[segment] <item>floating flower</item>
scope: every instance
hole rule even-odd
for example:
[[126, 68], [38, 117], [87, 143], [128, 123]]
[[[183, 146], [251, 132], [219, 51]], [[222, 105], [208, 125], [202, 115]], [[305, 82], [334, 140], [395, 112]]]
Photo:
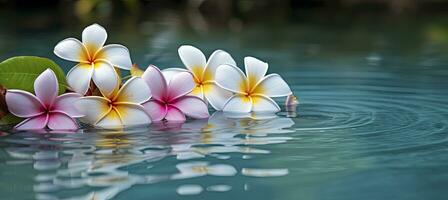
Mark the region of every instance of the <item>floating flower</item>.
[[10, 112], [16, 116], [27, 119], [16, 125], [15, 128], [20, 130], [39, 129], [47, 128], [55, 130], [73, 130], [79, 128], [74, 118], [83, 116], [81, 115], [72, 104], [82, 96], [76, 93], [68, 93], [58, 96], [58, 91], [59, 89], [57, 77], [51, 69], [47, 69], [38, 76], [35, 81], [34, 84], [35, 95], [26, 91], [12, 89], [7, 91], [5, 99]]
[[[200, 50], [195, 47], [188, 45], [184, 45], [179, 47], [178, 51], [180, 58], [186, 67], [193, 75], [196, 86], [191, 94], [196, 96], [208, 102], [214, 109], [218, 110], [222, 110], [223, 107], [228, 98], [232, 97], [232, 93], [221, 88], [216, 85], [215, 78], [215, 72], [218, 66], [223, 64], [236, 65], [235, 61], [233, 59], [230, 54], [226, 52], [221, 50], [217, 50], [213, 52], [207, 61], [205, 56]], [[177, 68], [163, 69], [164, 75], [169, 76], [176, 73], [180, 71], [186, 71], [186, 70]]]
[[74, 38], [68, 38], [58, 43], [54, 49], [54, 53], [61, 58], [79, 63], [70, 70], [67, 75], [67, 82], [74, 91], [80, 94], [85, 94], [88, 90], [91, 80], [95, 83], [95, 85], [103, 91], [106, 95], [110, 95], [119, 83], [119, 78], [113, 66], [123, 69], [129, 70], [132, 65], [129, 50], [124, 46], [117, 44], [104, 45], [107, 38], [107, 32], [103, 27], [97, 24], [93, 24], [85, 28], [82, 33], [82, 43], [78, 40]]
[[246, 74], [245, 74], [237, 67], [233, 65], [220, 65], [216, 71], [216, 83], [221, 87], [227, 90], [236, 93], [227, 102], [224, 107], [223, 110], [227, 112], [249, 112], [253, 111], [258, 112], [275, 112], [280, 111], [280, 108], [274, 100], [269, 97], [274, 97], [287, 96], [293, 93], [292, 92], [286, 82], [277, 74], [270, 74], [265, 76], [268, 69], [268, 64], [252, 57], [245, 57], [244, 61]]
[[185, 115], [194, 118], [205, 118], [209, 117], [207, 106], [203, 100], [195, 96], [187, 96], [196, 86], [192, 75], [188, 72], [179, 72], [172, 76], [167, 80], [166, 78], [158, 68], [154, 66], [149, 66], [143, 74], [142, 77], [151, 89], [153, 96], [151, 100], [143, 105], [154, 121], [159, 121], [164, 119], [168, 121], [185, 121], [186, 119]]
[[92, 96], [82, 97], [76, 104], [81, 113], [82, 113], [86, 116], [80, 119], [87, 123], [98, 127], [107, 128], [115, 128], [134, 125], [142, 125], [151, 123], [151, 118], [145, 111], [141, 104], [147, 101], [151, 98], [151, 90], [146, 84], [144, 80], [138, 77], [134, 77], [125, 82], [121, 88], [117, 85], [112, 94], [108, 96]]

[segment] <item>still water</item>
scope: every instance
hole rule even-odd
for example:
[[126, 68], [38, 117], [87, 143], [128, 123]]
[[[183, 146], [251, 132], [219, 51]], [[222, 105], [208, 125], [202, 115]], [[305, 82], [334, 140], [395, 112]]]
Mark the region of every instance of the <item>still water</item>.
[[[275, 118], [258, 120], [233, 118], [217, 111], [207, 120], [192, 120], [182, 124], [157, 124], [120, 131], [85, 128], [75, 133], [15, 132], [3, 126], [0, 141], [0, 199], [247, 199], [446, 199], [448, 179], [448, 89], [448, 30], [446, 21], [433, 19], [379, 21], [362, 19], [349, 24], [342, 20], [327, 24], [318, 20], [312, 23], [301, 22], [276, 24], [252, 23], [238, 28], [196, 27], [172, 16], [161, 15], [154, 20], [129, 25], [122, 21], [101, 23], [109, 30], [108, 43], [122, 43], [131, 49], [133, 61], [144, 67], [151, 63], [163, 68], [182, 66], [177, 54], [177, 47], [182, 44], [190, 44], [200, 47], [208, 56], [214, 49], [221, 48], [230, 52], [241, 67], [243, 56], [252, 55], [270, 63], [269, 72], [281, 74], [299, 98], [300, 104], [296, 110], [280, 112]], [[0, 22], [11, 28], [0, 30], [0, 55], [2, 59], [16, 55], [38, 55], [52, 58], [67, 70], [74, 64], [57, 59], [51, 52], [55, 44], [66, 37], [79, 37], [85, 24], [48, 25], [39, 21], [16, 24], [1, 18]], [[282, 106], [285, 99], [278, 99]]]

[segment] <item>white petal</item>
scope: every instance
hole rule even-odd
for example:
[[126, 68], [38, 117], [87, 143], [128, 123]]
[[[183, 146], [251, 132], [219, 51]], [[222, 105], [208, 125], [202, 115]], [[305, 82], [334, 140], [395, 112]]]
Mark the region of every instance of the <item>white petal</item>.
[[224, 112], [235, 112], [244, 113], [251, 112], [252, 106], [252, 102], [250, 98], [245, 96], [236, 94], [236, 95], [233, 96], [228, 100], [223, 109]]
[[244, 60], [246, 73], [248, 80], [250, 89], [251, 88], [252, 88], [263, 79], [267, 72], [268, 68], [268, 64], [253, 57], [245, 57]]
[[94, 96], [87, 96], [89, 97], [84, 97], [79, 100], [75, 102], [75, 106], [78, 110], [80, 112], [85, 116], [81, 118], [83, 121], [92, 125], [99, 120], [107, 113], [109, 112], [110, 108], [108, 100], [102, 97]]
[[218, 85], [224, 89], [237, 93], [244, 94], [246, 93], [247, 83], [247, 79], [243, 72], [237, 67], [236, 66], [228, 65], [222, 65], [218, 67], [218, 68], [215, 75], [215, 80]]
[[292, 92], [287, 83], [277, 74], [270, 74], [264, 78], [255, 88], [253, 92], [255, 94], [259, 94], [270, 97], [276, 97], [287, 96], [292, 94]]
[[226, 102], [232, 97], [233, 93], [218, 86], [214, 83], [211, 83], [203, 85], [204, 90], [204, 94], [207, 100], [210, 104], [215, 110], [222, 110]]
[[236, 66], [236, 63], [229, 53], [226, 52], [222, 50], [217, 50], [212, 53], [207, 62], [205, 70], [203, 74], [202, 80], [205, 81], [214, 81], [215, 77], [216, 69], [221, 65], [226, 64], [234, 66]]
[[260, 96], [251, 96], [252, 100], [252, 111], [255, 112], [276, 112], [280, 111], [280, 108], [275, 101], [268, 97]]
[[181, 72], [188, 72], [190, 71], [180, 68], [169, 68], [162, 70], [162, 73], [166, 80], [171, 80], [173, 76]]
[[203, 100], [197, 97], [193, 96], [185, 96], [178, 99], [170, 105], [174, 106], [180, 110], [186, 115], [193, 118], [199, 119], [208, 118], [209, 114], [207, 106]]
[[123, 126], [120, 116], [116, 110], [114, 109], [113, 108], [110, 112], [94, 125], [98, 126], [96, 127], [109, 128], [119, 128]]
[[121, 87], [121, 88], [117, 95], [116, 103], [117, 102], [127, 102], [141, 104], [147, 101], [151, 98], [151, 92], [149, 87], [143, 79], [138, 77], [134, 77], [130, 79]]
[[82, 43], [78, 40], [74, 38], [68, 38], [61, 41], [55, 46], [54, 51], [55, 55], [56, 55], [61, 58], [71, 61], [78, 62], [87, 62], [88, 58], [88, 54], [86, 49]]
[[92, 24], [84, 29], [82, 33], [82, 41], [84, 45], [85, 45], [91, 56], [95, 55], [96, 52], [101, 48], [102, 48], [105, 43], [107, 39], [107, 33], [105, 29], [101, 26], [97, 24]]
[[205, 68], [206, 64], [206, 58], [204, 54], [198, 48], [188, 45], [181, 45], [183, 46], [179, 47], [178, 52], [179, 56], [183, 63], [186, 67], [188, 69], [192, 72], [196, 79], [200, 79]]
[[151, 119], [149, 115], [145, 112], [143, 106], [134, 104], [120, 104], [115, 107], [120, 115], [121, 120], [123, 124], [124, 125], [126, 126], [139, 125], [151, 124]]
[[125, 46], [117, 44], [109, 44], [111, 45], [104, 46], [96, 56], [95, 59], [102, 59], [106, 60], [116, 67], [127, 70], [130, 70], [132, 66], [132, 62], [130, 57], [130, 53], [128, 49]]
[[53, 103], [58, 95], [58, 81], [55, 74], [54, 73], [51, 69], [47, 69], [39, 75], [36, 79], [34, 83], [34, 87], [36, 96], [47, 108], [50, 108]]
[[93, 68], [90, 64], [86, 64], [80, 63], [72, 68], [68, 73], [67, 76], [67, 81], [72, 90], [79, 94], [84, 95], [88, 91], [93, 72]]
[[113, 66], [106, 62], [96, 62], [94, 68], [94, 72], [92, 78], [95, 84], [101, 92], [102, 94], [106, 96], [110, 96], [119, 85], [119, 78]]

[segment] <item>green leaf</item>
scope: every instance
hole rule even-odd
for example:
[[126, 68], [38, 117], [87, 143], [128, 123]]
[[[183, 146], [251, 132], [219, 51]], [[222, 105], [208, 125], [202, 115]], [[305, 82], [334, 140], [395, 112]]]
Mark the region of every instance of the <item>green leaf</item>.
[[34, 80], [44, 71], [49, 68], [53, 70], [57, 77], [59, 85], [59, 94], [64, 93], [67, 87], [66, 79], [64, 72], [56, 63], [49, 59], [41, 57], [31, 56], [19, 56], [10, 58], [0, 63], [0, 85], [2, 85], [8, 89], [19, 89], [27, 91], [34, 93]]
[[24, 119], [14, 116], [13, 114], [9, 113], [7, 114], [0, 119], [0, 125], [3, 125], [16, 124], [22, 121]]

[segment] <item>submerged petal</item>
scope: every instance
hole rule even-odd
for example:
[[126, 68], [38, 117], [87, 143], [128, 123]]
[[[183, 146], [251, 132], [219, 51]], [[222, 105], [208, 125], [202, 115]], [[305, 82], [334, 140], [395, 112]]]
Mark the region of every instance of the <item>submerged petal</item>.
[[132, 63], [129, 50], [125, 46], [117, 44], [111, 44], [103, 47], [98, 54], [97, 53], [96, 59], [102, 59], [106, 60], [116, 67], [127, 70], [130, 70], [132, 66]]
[[153, 98], [162, 101], [165, 96], [166, 96], [167, 84], [165, 79], [161, 71], [156, 67], [152, 65], [150, 65], [145, 71], [142, 76], [143, 80], [145, 80], [151, 91]]
[[94, 72], [92, 78], [95, 84], [104, 96], [110, 97], [114, 91], [115, 89], [119, 87], [119, 78], [115, 70], [111, 64], [107, 62], [99, 61], [101, 62], [95, 62], [94, 68]]
[[19, 90], [15, 90], [11, 89], [12, 90], [7, 90], [7, 92], [5, 98], [8, 109], [13, 115], [24, 118], [32, 117], [37, 116], [41, 114], [45, 111], [45, 107], [42, 104], [39, 99], [38, 99], [32, 94], [26, 91]]
[[287, 96], [291, 94], [292, 94], [292, 92], [290, 88], [286, 82], [277, 74], [270, 74], [264, 78], [254, 89], [252, 94], [259, 94], [264, 95], [270, 97], [276, 97]]
[[67, 82], [73, 91], [82, 95], [86, 94], [89, 88], [93, 72], [93, 68], [92, 65], [88, 64], [80, 63], [72, 68], [68, 73], [67, 76]]
[[228, 100], [231, 96], [232, 98], [233, 93], [220, 87], [214, 83], [203, 84], [205, 98], [215, 110], [222, 110], [225, 104]]
[[249, 88], [251, 88], [251, 89], [261, 81], [266, 74], [268, 69], [268, 64], [253, 57], [245, 57], [244, 60], [246, 73], [248, 81]]
[[179, 47], [178, 52], [179, 56], [186, 68], [190, 70], [193, 74], [196, 79], [199, 80], [202, 78], [202, 74], [204, 71], [206, 64], [206, 58], [204, 54], [197, 48], [193, 46], [189, 45], [183, 45]]
[[32, 130], [43, 129], [46, 127], [48, 120], [48, 114], [42, 114], [37, 116], [36, 116], [26, 119], [15, 126], [15, 129], [22, 130]]
[[176, 122], [181, 122], [186, 121], [186, 118], [183, 112], [177, 108], [172, 106], [168, 106], [167, 110], [167, 114], [166, 114], [165, 118], [167, 121]]
[[123, 125], [127, 126], [138, 125], [142, 125], [149, 124], [151, 123], [151, 119], [149, 115], [144, 111], [144, 107], [140, 105], [132, 104], [118, 104], [120, 105], [116, 105], [116, 109], [118, 112], [120, 116]]
[[93, 124], [95, 123], [108, 113], [110, 109], [109, 102], [108, 100], [102, 97], [94, 96], [89, 96], [87, 97], [83, 97], [77, 101], [75, 102], [75, 106], [79, 111], [79, 112], [83, 114], [82, 120], [86, 122], [86, 123]]
[[76, 121], [67, 114], [62, 112], [52, 112], [49, 114], [48, 123], [48, 128], [49, 128], [53, 130], [76, 130], [78, 127]]
[[195, 83], [192, 75], [188, 72], [181, 72], [173, 76], [171, 80], [170, 79], [168, 85], [167, 96], [169, 101], [176, 99], [189, 93], [196, 87], [196, 83]]
[[246, 94], [247, 90], [247, 79], [243, 72], [237, 67], [232, 65], [222, 65], [218, 67], [218, 68], [215, 75], [216, 82], [218, 86], [222, 87], [222, 88], [233, 92], [242, 94]]
[[74, 38], [69, 38], [59, 42], [55, 47], [54, 50], [54, 54], [61, 58], [71, 61], [78, 62], [88, 62], [89, 59], [87, 51], [84, 45], [78, 40]]
[[57, 97], [51, 109], [53, 111], [61, 111], [67, 114], [71, 117], [75, 117], [74, 118], [83, 116], [83, 114], [79, 112], [80, 111], [76, 108], [75, 107], [75, 102], [79, 100], [79, 99], [83, 96], [77, 93], [67, 93]]
[[228, 100], [223, 109], [224, 112], [237, 112], [244, 113], [251, 112], [252, 106], [252, 100], [248, 97], [243, 95], [239, 95], [237, 94], [233, 96]]
[[183, 112], [186, 115], [193, 118], [199, 118], [197, 119], [205, 118], [209, 117], [209, 114], [207, 106], [203, 100], [197, 97], [191, 96], [183, 96], [185, 97], [181, 97], [171, 104], [173, 106], [177, 108]]
[[51, 69], [47, 69], [38, 76], [34, 82], [34, 86], [36, 97], [47, 107], [45, 108], [50, 108], [53, 103], [58, 95], [58, 81], [55, 74], [54, 73]]
[[101, 26], [97, 24], [92, 24], [84, 29], [82, 33], [82, 41], [88, 50], [89, 53], [92, 58], [99, 49], [104, 46], [106, 39], [107, 41], [107, 33], [105, 29]]
[[262, 96], [258, 96], [258, 95], [256, 96], [251, 96], [252, 100], [252, 111], [255, 112], [276, 112], [280, 111], [280, 108], [276, 102], [272, 99], [268, 97]]
[[165, 117], [167, 113], [167, 106], [163, 103], [156, 100], [152, 100], [143, 104], [145, 110], [150, 116], [153, 122], [154, 121], [159, 121], [165, 118]]
[[117, 95], [116, 102], [127, 102], [139, 104], [143, 103], [147, 101], [151, 98], [151, 92], [149, 87], [143, 79], [138, 77], [134, 77], [130, 79], [122, 86]]
[[229, 53], [226, 52], [222, 50], [215, 50], [211, 55], [208, 60], [202, 76], [202, 81], [214, 81], [215, 79], [215, 75], [217, 68], [221, 65], [226, 64], [236, 66], [236, 63]]

